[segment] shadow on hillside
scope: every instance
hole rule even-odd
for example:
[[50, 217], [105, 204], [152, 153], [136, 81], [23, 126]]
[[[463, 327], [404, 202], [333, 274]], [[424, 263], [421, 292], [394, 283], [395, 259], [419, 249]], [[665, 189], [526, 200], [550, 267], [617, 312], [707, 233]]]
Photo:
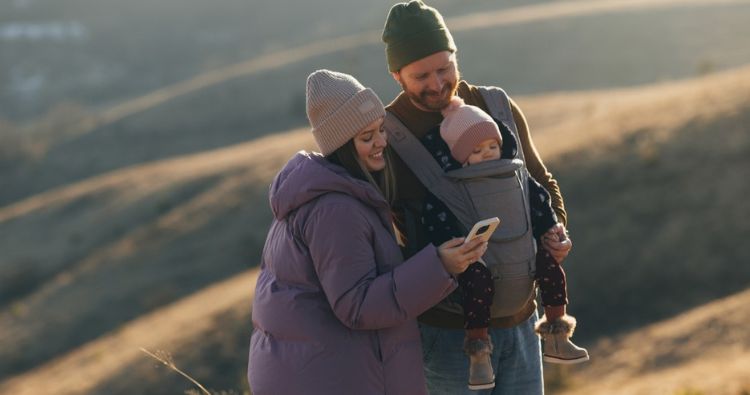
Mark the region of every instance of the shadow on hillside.
[[[246, 182], [218, 201], [220, 208], [205, 208], [213, 217], [198, 227], [181, 232], [160, 229], [153, 219], [141, 219], [137, 226], [120, 235], [102, 235], [103, 239], [97, 249], [106, 249], [130, 238], [131, 233], [141, 233], [134, 238], [137, 248], [122, 255], [96, 257], [90, 270], [70, 269], [68, 282], [64, 284], [44, 284], [48, 289], [43, 296], [33, 295], [14, 304], [1, 318], [2, 327], [11, 334], [0, 341], [0, 359], [7, 362], [0, 369], [0, 378], [22, 372], [72, 350], [120, 327], [128, 322], [189, 295], [209, 285], [230, 277], [256, 265], [271, 215], [267, 205], [267, 191], [265, 187]], [[87, 262], [81, 257], [73, 263]], [[109, 232], [112, 226], [101, 226]], [[88, 254], [95, 255], [95, 251], [88, 250]], [[240, 201], [234, 194], [244, 197]]]
[[750, 193], [750, 139], [746, 125], [750, 124], [750, 106], [735, 116], [708, 122], [694, 119], [671, 138], [661, 141], [653, 130], [642, 130], [621, 144], [592, 153], [573, 153], [549, 164], [560, 182], [570, 219], [569, 225], [575, 245], [567, 265], [572, 314], [578, 316], [577, 338], [586, 343], [600, 336], [608, 336], [674, 315], [711, 300], [745, 289], [750, 282], [750, 251], [741, 247], [750, 229], [750, 205], [741, 204]]
[[[733, 117], [709, 122], [693, 121], [668, 140], [656, 139], [652, 130], [640, 131], [623, 143], [595, 153], [574, 153], [549, 164], [561, 182], [570, 214], [575, 250], [568, 263], [572, 312], [579, 320], [578, 339], [588, 343], [602, 336], [609, 336], [674, 315], [716, 298], [744, 289], [750, 281], [750, 268], [740, 263], [750, 260], [750, 253], [734, 247], [742, 242], [741, 235], [747, 234], [750, 206], [738, 207], [736, 197], [750, 194], [750, 187], [747, 183], [750, 157], [750, 139], [743, 127], [750, 123], [749, 108]], [[215, 335], [200, 339], [178, 350], [170, 350], [177, 364], [208, 387], [219, 389], [246, 390], [247, 347], [251, 330], [248, 311], [233, 311], [215, 322]], [[166, 394], [190, 387], [183, 379], [144, 357], [91, 393], [106, 394], [147, 393]]]

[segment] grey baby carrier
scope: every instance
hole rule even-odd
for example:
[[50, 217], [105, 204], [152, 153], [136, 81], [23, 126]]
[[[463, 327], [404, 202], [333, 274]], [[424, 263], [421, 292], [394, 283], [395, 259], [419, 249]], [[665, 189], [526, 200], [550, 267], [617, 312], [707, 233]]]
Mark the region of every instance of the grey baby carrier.
[[[458, 219], [465, 233], [479, 220], [497, 216], [502, 221], [490, 240], [488, 249], [483, 259], [492, 273], [495, 283], [495, 294], [491, 310], [491, 317], [510, 316], [519, 313], [535, 296], [535, 285], [534, 281], [536, 244], [532, 233], [528, 193], [528, 173], [525, 165], [522, 147], [513, 118], [508, 97], [502, 89], [491, 87], [479, 87], [491, 115], [507, 125], [518, 142], [517, 158], [483, 162], [463, 168], [445, 172], [418, 139], [392, 114], [388, 112], [385, 119], [385, 127], [389, 134], [388, 142], [427, 189], [446, 205]], [[444, 302], [439, 305], [441, 309], [461, 314], [462, 309], [459, 303]]]

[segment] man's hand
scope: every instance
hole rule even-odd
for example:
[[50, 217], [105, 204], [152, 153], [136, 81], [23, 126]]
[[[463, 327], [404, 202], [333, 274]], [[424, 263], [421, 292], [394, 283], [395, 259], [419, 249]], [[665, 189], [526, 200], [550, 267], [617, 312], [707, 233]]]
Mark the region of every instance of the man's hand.
[[572, 241], [568, 238], [566, 228], [560, 223], [558, 223], [548, 230], [542, 237], [542, 245], [553, 257], [559, 264], [566, 258], [572, 248]]

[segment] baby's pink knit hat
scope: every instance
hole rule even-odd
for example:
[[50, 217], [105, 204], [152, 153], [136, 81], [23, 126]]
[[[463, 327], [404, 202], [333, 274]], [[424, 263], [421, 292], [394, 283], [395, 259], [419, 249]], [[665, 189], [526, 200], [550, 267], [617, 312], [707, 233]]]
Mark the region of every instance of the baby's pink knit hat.
[[495, 139], [502, 143], [502, 137], [498, 127], [494, 120], [480, 108], [470, 105], [466, 105], [462, 99], [454, 96], [449, 104], [442, 112], [444, 119], [440, 127], [440, 133], [442, 138], [448, 145], [455, 160], [462, 164], [466, 163], [475, 146], [488, 139]]

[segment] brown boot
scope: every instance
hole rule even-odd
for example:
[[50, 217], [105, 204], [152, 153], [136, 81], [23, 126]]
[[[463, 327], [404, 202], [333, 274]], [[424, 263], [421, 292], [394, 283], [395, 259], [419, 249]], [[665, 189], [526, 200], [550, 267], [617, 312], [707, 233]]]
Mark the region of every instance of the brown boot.
[[546, 315], [536, 324], [535, 330], [542, 338], [544, 342], [543, 349], [543, 360], [550, 363], [567, 364], [574, 364], [584, 362], [589, 360], [589, 356], [587, 350], [579, 347], [570, 341], [576, 325], [576, 321], [574, 317], [567, 315], [558, 318], [548, 323]]
[[495, 378], [490, 358], [493, 349], [493, 345], [489, 339], [472, 339], [466, 338], [464, 341], [464, 350], [469, 357], [469, 377], [468, 388], [472, 390], [490, 389], [495, 386]]

